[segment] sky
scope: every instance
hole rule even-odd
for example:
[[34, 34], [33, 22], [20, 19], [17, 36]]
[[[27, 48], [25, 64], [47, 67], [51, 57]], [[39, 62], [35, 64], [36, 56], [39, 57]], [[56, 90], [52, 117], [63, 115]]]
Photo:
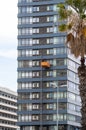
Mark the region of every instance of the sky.
[[14, 91], [17, 91], [17, 13], [18, 15], [17, 6], [18, 0], [0, 0], [0, 86], [2, 87], [6, 87]]

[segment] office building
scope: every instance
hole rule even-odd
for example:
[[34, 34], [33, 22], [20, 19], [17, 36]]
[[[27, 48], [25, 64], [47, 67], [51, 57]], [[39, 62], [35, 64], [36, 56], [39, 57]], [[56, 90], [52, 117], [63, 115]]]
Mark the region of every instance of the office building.
[[17, 125], [16, 127], [17, 119], [17, 93], [7, 88], [1, 87], [0, 88], [0, 130], [17, 130]]
[[65, 44], [66, 34], [64, 33], [60, 33], [58, 30], [59, 19], [58, 16], [58, 11], [57, 4], [63, 1], [61, 0], [19, 0], [18, 3], [18, 81], [18, 123], [17, 123], [20, 127], [21, 130], [79, 130], [80, 126], [80, 122], [81, 118], [80, 109], [81, 104], [80, 103], [80, 99], [78, 87], [79, 81], [78, 82], [77, 67], [79, 66], [79, 62], [70, 54], [70, 50], [69, 49], [65, 47], [64, 42]]

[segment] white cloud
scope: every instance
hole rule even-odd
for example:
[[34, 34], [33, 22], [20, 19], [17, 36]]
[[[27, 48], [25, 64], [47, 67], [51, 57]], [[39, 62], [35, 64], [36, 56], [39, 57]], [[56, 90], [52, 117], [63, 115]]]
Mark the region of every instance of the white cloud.
[[15, 50], [1, 50], [0, 53], [0, 57], [10, 58], [15, 59], [17, 58], [17, 51]]

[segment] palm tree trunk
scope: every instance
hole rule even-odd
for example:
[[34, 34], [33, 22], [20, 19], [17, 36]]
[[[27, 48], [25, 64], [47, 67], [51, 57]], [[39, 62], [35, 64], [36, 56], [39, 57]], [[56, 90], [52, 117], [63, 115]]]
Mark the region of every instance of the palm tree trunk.
[[82, 114], [81, 121], [81, 126], [82, 124], [81, 130], [86, 130], [86, 69], [85, 62], [85, 58], [83, 58], [85, 57], [81, 58], [81, 64], [78, 69], [78, 74], [80, 83], [79, 87], [81, 99], [81, 105], [82, 103], [81, 112], [81, 116]]

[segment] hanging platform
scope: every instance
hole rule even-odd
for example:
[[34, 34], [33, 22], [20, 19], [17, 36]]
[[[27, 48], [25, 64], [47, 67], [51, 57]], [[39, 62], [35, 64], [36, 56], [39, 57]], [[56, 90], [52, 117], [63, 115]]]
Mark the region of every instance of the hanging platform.
[[46, 68], [50, 68], [50, 63], [46, 61], [42, 61], [41, 64], [42, 67]]

